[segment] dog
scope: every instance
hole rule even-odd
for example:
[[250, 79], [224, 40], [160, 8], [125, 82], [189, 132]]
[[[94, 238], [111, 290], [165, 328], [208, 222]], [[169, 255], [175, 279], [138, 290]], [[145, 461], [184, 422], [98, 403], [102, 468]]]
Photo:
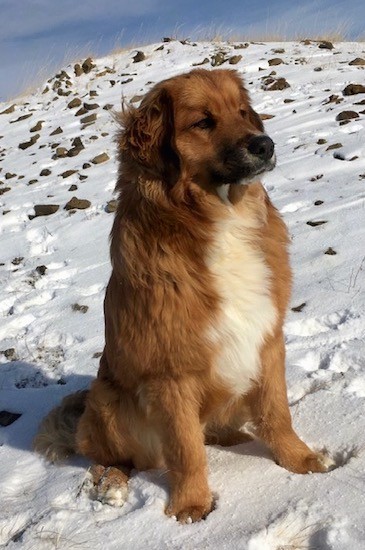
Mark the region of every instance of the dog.
[[[291, 290], [291, 273], [288, 256], [288, 234], [285, 224], [270, 200], [260, 180], [261, 176], [274, 168], [276, 161], [274, 143], [266, 133], [260, 117], [253, 109], [242, 80], [235, 70], [195, 70], [160, 82], [146, 94], [139, 107], [125, 109], [120, 116], [122, 128], [118, 135], [119, 169], [117, 184], [118, 202], [110, 243], [112, 271], [105, 298], [105, 345], [97, 377], [89, 390], [69, 397], [45, 419], [35, 440], [35, 448], [53, 460], [72, 452], [80, 453], [94, 462], [93, 479], [98, 499], [114, 504], [124, 502], [129, 467], [138, 469], [165, 468], [168, 473], [170, 492], [166, 513], [182, 522], [202, 520], [212, 511], [213, 500], [207, 479], [206, 443], [229, 446], [258, 438], [268, 446], [279, 465], [294, 473], [325, 472], [334, 466], [330, 458], [309, 448], [293, 430], [286, 391], [283, 325]], [[251, 434], [242, 428], [249, 422], [254, 428]]]

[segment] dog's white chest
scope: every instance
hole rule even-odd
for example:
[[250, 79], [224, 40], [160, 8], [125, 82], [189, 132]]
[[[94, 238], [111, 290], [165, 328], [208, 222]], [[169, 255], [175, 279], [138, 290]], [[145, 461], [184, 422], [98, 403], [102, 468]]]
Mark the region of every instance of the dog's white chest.
[[214, 276], [217, 290], [221, 300], [220, 312], [217, 323], [209, 329], [209, 337], [217, 346], [217, 353], [214, 368], [216, 374], [237, 396], [246, 393], [260, 374], [260, 348], [266, 335], [271, 332], [275, 324], [276, 312], [270, 294], [270, 271], [264, 260], [263, 253], [255, 246], [253, 229], [233, 212], [231, 218], [222, 222], [218, 229], [216, 240], [208, 260], [209, 269]]

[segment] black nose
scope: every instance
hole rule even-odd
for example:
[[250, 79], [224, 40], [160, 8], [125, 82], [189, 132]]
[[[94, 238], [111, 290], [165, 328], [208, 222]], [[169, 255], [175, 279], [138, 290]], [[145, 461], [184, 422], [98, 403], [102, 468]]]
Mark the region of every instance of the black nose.
[[267, 161], [273, 156], [274, 150], [274, 143], [271, 138], [265, 135], [255, 136], [251, 137], [248, 143], [247, 148], [250, 153], [256, 156], [265, 161]]

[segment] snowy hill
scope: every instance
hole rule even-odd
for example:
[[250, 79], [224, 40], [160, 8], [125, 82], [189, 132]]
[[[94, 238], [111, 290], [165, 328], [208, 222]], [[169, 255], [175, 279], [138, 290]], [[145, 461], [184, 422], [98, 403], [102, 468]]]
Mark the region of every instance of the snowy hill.
[[[97, 59], [66, 67], [34, 94], [0, 106], [0, 410], [22, 416], [0, 413], [0, 543], [11, 549], [192, 549], [231, 549], [270, 550], [288, 549], [361, 550], [365, 548], [365, 179], [365, 44], [353, 43], [325, 44], [320, 42], [227, 44], [170, 41]], [[338, 468], [327, 474], [306, 476], [294, 475], [276, 465], [261, 444], [253, 443], [229, 448], [207, 447], [211, 487], [218, 497], [217, 508], [204, 522], [183, 526], [163, 514], [167, 496], [167, 481], [163, 471], [134, 474], [131, 479], [128, 503], [119, 510], [90, 500], [82, 486], [87, 464], [79, 458], [59, 467], [47, 464], [31, 451], [31, 442], [41, 418], [66, 395], [89, 384], [96, 372], [103, 343], [102, 301], [110, 270], [108, 238], [113, 216], [113, 192], [116, 175], [115, 124], [112, 113], [120, 109], [122, 97], [136, 104], [152, 83], [200, 65], [208, 69], [221, 63], [242, 73], [256, 109], [265, 119], [266, 130], [276, 143], [278, 167], [264, 179], [267, 190], [287, 222], [292, 238], [292, 261], [295, 277], [292, 307], [286, 322], [288, 393], [297, 434], [316, 449], [326, 448], [335, 460]]]

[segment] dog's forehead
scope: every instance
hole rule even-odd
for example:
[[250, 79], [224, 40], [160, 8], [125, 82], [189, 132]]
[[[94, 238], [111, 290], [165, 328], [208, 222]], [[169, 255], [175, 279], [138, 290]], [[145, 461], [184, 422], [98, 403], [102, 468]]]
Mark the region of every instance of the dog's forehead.
[[241, 93], [243, 85], [239, 78], [235, 77], [228, 71], [206, 71], [202, 72], [196, 71], [192, 72], [177, 78], [173, 84], [172, 89], [172, 94], [176, 102], [181, 106], [189, 110], [210, 110], [215, 107], [218, 108], [224, 103], [228, 105], [237, 105], [241, 100]]

